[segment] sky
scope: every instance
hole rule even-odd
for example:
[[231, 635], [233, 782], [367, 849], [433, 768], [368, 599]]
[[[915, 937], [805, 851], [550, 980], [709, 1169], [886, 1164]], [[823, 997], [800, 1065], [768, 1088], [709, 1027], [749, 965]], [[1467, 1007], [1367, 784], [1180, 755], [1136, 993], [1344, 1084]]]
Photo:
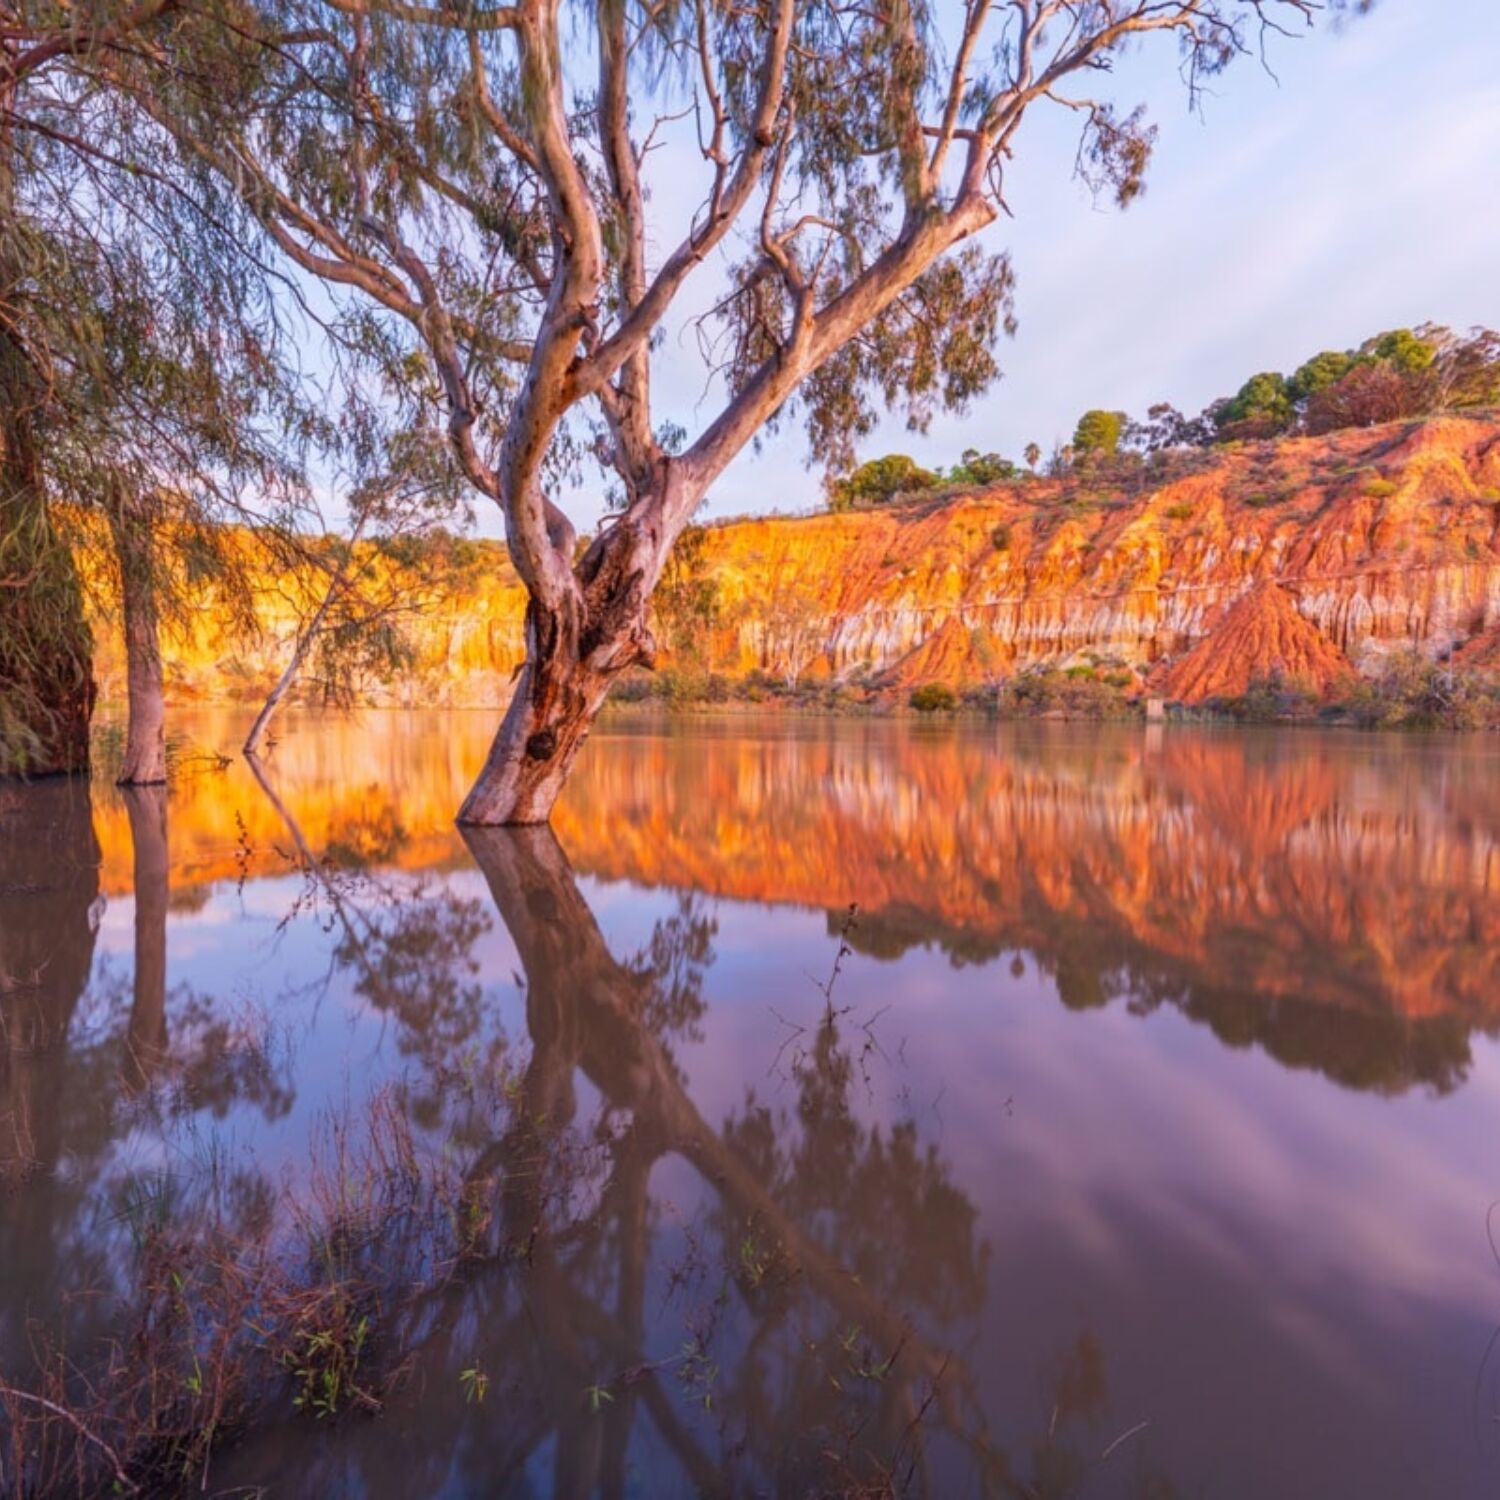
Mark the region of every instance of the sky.
[[[1125, 109], [1142, 102], [1160, 130], [1145, 195], [1123, 213], [1073, 176], [1077, 123], [1060, 109], [1029, 115], [1007, 173], [1006, 198], [1012, 213], [985, 236], [989, 247], [1009, 249], [1016, 273], [1018, 333], [998, 350], [1004, 378], [962, 415], [939, 414], [927, 435], [911, 434], [894, 418], [862, 445], [862, 458], [900, 450], [931, 466], [952, 465], [967, 446], [1016, 458], [1033, 439], [1047, 452], [1090, 406], [1140, 413], [1160, 399], [1193, 413], [1261, 369], [1290, 370], [1320, 348], [1348, 347], [1383, 329], [1433, 320], [1462, 328], [1500, 322], [1500, 0], [1381, 0], [1371, 16], [1269, 44], [1271, 74], [1247, 57], [1216, 81], [1199, 114], [1190, 111], [1173, 44], [1142, 45], [1106, 81], [1109, 96]], [[731, 465], [709, 496], [706, 516], [809, 510], [821, 504], [821, 472], [808, 469], [803, 435], [793, 426]], [[697, 299], [667, 327], [656, 361], [656, 415], [696, 431], [717, 413], [723, 391], [703, 392], [703, 372], [686, 319]], [[696, 161], [671, 143], [649, 162], [655, 207], [667, 223], [679, 213], [678, 186], [697, 182]], [[602, 486], [591, 481], [568, 507], [581, 526], [596, 520]], [[499, 535], [498, 517], [480, 512], [480, 531]]]

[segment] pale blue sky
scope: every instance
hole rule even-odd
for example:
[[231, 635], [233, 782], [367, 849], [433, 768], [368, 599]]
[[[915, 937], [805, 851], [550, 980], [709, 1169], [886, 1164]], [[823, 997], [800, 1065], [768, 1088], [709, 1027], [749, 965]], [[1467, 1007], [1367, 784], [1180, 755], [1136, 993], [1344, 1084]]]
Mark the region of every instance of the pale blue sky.
[[[953, 462], [968, 445], [1016, 456], [1033, 439], [1048, 450], [1091, 405], [1142, 413], [1156, 399], [1194, 412], [1260, 368], [1290, 369], [1318, 348], [1347, 346], [1383, 328], [1433, 319], [1459, 326], [1500, 321], [1500, 0], [1382, 0], [1373, 14], [1347, 26], [1270, 44], [1275, 80], [1248, 58], [1217, 80], [1200, 118], [1189, 113], [1172, 44], [1140, 47], [1105, 84], [1122, 107], [1144, 102], [1161, 131], [1146, 195], [1123, 214], [1072, 177], [1076, 122], [1056, 110], [1038, 112], [1025, 124], [1006, 183], [1013, 218], [995, 226], [993, 244], [1010, 248], [1017, 273], [1019, 333], [1000, 350], [1005, 377], [964, 417], [939, 416], [925, 438], [892, 421], [865, 445], [866, 456], [899, 448], [933, 465]], [[732, 466], [710, 497], [709, 515], [804, 509], [820, 503], [820, 475], [805, 468], [802, 436], [793, 428]], [[721, 391], [703, 397], [701, 367], [681, 316], [669, 325], [658, 363], [656, 411], [694, 430], [716, 413]], [[675, 186], [694, 166], [670, 148], [654, 159], [658, 209], [670, 219]], [[586, 526], [598, 513], [593, 484], [569, 507]], [[480, 514], [483, 531], [498, 534], [494, 516]]]

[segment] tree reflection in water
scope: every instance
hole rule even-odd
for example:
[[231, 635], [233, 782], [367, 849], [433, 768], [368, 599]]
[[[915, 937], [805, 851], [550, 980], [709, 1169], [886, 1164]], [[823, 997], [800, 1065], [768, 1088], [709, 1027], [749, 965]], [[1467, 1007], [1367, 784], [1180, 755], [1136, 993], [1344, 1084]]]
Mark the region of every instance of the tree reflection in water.
[[[945, 1494], [960, 1478], [977, 1493], [1063, 1496], [1104, 1452], [1104, 1441], [1077, 1420], [1099, 1417], [1106, 1402], [1094, 1344], [1092, 1405], [1069, 1396], [1077, 1375], [1062, 1380], [1049, 1431], [1017, 1472], [988, 1434], [961, 1348], [985, 1301], [987, 1255], [973, 1206], [911, 1121], [885, 1128], [862, 1121], [857, 1102], [874, 1034], [832, 1001], [783, 1060], [791, 1102], [776, 1109], [751, 1094], [719, 1131], [701, 1116], [673, 1048], [698, 1032], [716, 925], [698, 898], [682, 896], [635, 956], [615, 957], [550, 830], [466, 830], [464, 838], [520, 959], [527, 1046], [510, 1051], [490, 1027], [450, 1024], [453, 1009], [464, 1015], [483, 921], [451, 895], [313, 860], [307, 870], [342, 933], [337, 950], [363, 994], [399, 1025], [410, 1070], [402, 1096], [450, 1152], [460, 1143], [466, 1266], [404, 1302], [386, 1338], [411, 1361], [387, 1419], [351, 1431], [268, 1431], [230, 1455], [218, 1479], [241, 1484], [292, 1471], [325, 1493], [525, 1492], [546, 1473], [556, 1495], [764, 1492]], [[670, 1157], [688, 1163], [705, 1195], [686, 1216], [652, 1188], [655, 1169]], [[475, 1106], [480, 1077], [497, 1070], [506, 1107], [497, 1114]], [[440, 1003], [430, 1011], [412, 974], [414, 956]], [[307, 848], [283, 805], [297, 847]]]

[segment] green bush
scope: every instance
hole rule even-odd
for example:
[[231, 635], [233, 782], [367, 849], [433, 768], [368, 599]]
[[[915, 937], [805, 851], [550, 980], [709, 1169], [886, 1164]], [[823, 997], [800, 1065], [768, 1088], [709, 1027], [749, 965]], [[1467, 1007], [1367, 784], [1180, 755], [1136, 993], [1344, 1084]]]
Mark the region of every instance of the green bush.
[[918, 712], [927, 713], [952, 711], [958, 707], [958, 697], [953, 689], [942, 683], [926, 683], [912, 690], [910, 697], [910, 706]]
[[922, 467], [907, 455], [893, 454], [863, 463], [849, 475], [836, 479], [830, 484], [828, 492], [830, 510], [841, 511], [860, 506], [885, 503], [901, 495], [931, 489], [940, 483], [941, 476]]

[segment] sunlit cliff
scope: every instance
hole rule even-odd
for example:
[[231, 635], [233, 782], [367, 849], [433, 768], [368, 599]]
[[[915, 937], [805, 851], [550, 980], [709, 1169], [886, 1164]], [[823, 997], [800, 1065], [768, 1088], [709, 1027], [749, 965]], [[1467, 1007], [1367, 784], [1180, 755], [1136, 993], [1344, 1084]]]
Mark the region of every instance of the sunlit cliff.
[[[1242, 693], [1253, 678], [1271, 674], [1329, 693], [1394, 652], [1412, 650], [1492, 673], [1500, 668], [1500, 418], [1486, 413], [1207, 451], [1198, 470], [1157, 485], [1086, 476], [1032, 481], [861, 512], [747, 520], [708, 527], [696, 566], [712, 585], [714, 609], [696, 650], [699, 666], [732, 678], [759, 670], [781, 678], [833, 679], [880, 686], [993, 682], [1035, 665], [1114, 663], [1150, 694], [1186, 702]], [[482, 543], [461, 577], [435, 582], [433, 606], [410, 622], [412, 666], [363, 688], [369, 702], [491, 706], [504, 700], [520, 653], [521, 591], [501, 546]], [[258, 636], [228, 626], [207, 599], [167, 644], [170, 691], [179, 699], [253, 700], [276, 678], [297, 625], [297, 588], [267, 576], [260, 587]], [[98, 625], [100, 679], [107, 697], [121, 695], [124, 675], [114, 628]], [[675, 633], [659, 621], [657, 635], [669, 646]]]

